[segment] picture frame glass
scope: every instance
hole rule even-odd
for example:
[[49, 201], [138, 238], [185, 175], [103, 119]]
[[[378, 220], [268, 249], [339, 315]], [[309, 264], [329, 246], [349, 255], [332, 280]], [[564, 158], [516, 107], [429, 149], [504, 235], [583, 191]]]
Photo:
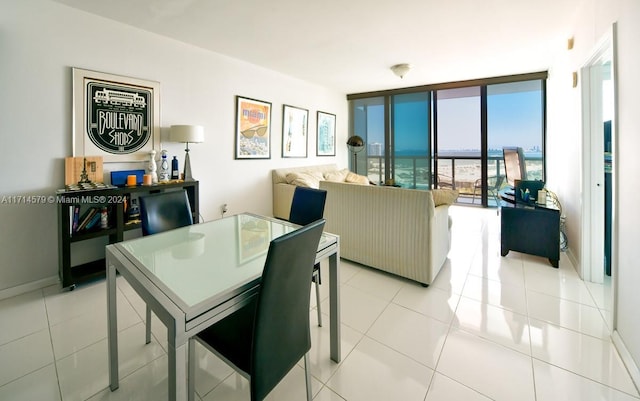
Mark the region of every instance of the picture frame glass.
[[160, 151], [160, 139], [159, 82], [76, 68], [72, 68], [73, 96], [73, 148], [72, 157], [102, 156], [104, 162], [143, 162], [148, 160], [150, 151]]
[[307, 153], [308, 137], [307, 133], [308, 123], [308, 110], [288, 105], [283, 105], [283, 112], [282, 157], [294, 157], [307, 158]]
[[317, 114], [317, 132], [316, 155], [319, 156], [335, 156], [335, 143], [336, 121], [336, 115], [334, 114], [318, 111]]
[[236, 159], [270, 159], [271, 103], [239, 96], [236, 96], [236, 113], [235, 156]]

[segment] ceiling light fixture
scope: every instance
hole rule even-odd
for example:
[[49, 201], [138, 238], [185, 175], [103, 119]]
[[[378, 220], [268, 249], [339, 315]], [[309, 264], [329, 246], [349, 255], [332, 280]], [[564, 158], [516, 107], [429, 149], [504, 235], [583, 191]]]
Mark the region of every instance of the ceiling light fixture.
[[406, 63], [401, 63], [403, 64], [397, 64], [390, 67], [390, 68], [394, 74], [398, 76], [402, 79], [410, 70], [411, 69], [411, 65]]

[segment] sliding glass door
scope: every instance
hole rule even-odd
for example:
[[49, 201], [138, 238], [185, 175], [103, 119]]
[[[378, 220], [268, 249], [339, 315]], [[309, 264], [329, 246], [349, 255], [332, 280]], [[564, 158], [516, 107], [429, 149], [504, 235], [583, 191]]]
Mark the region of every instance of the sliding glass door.
[[528, 180], [544, 180], [545, 86], [546, 72], [521, 75], [392, 90], [348, 96], [350, 103], [350, 135], [360, 135], [367, 146], [358, 154], [349, 154], [351, 170], [367, 175], [370, 181], [381, 184], [393, 184], [410, 189], [451, 188], [459, 191], [458, 203], [492, 206], [499, 205], [499, 192], [506, 184], [502, 152], [503, 147], [521, 147], [524, 152]]

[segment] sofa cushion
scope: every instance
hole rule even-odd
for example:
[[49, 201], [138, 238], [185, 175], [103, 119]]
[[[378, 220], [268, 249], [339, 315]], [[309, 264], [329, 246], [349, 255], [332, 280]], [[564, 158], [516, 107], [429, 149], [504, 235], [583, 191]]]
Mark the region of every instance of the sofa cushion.
[[348, 183], [353, 183], [363, 185], [369, 185], [369, 181], [368, 177], [360, 175], [350, 172], [349, 171], [344, 180], [344, 181]]
[[458, 197], [459, 193], [457, 190], [447, 189], [432, 189], [431, 192], [432, 192], [434, 204], [436, 207], [440, 205], [450, 205], [454, 203]]
[[298, 186], [313, 188], [318, 189], [319, 187], [319, 181], [324, 179], [322, 172], [315, 172], [309, 171], [307, 172], [294, 172], [287, 174], [286, 179], [287, 183]]
[[324, 178], [326, 181], [339, 182], [344, 182], [347, 176], [350, 171], [349, 170], [345, 168], [346, 169], [332, 171], [328, 171], [324, 173]]

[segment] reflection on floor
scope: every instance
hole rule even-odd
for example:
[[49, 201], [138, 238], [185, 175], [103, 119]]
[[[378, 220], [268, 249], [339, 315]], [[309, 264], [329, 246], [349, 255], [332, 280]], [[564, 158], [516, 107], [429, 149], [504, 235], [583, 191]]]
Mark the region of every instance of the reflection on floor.
[[[338, 365], [329, 361], [329, 327], [317, 328], [312, 295], [312, 373], [314, 400], [465, 400], [541, 400], [638, 400], [638, 393], [609, 338], [611, 315], [610, 293], [606, 286], [583, 283], [563, 253], [558, 270], [551, 267], [545, 259], [511, 252], [507, 257], [499, 257], [499, 221], [494, 210], [453, 206], [454, 235], [450, 256], [434, 284], [425, 289], [418, 284], [345, 261], [341, 262], [342, 342], [343, 361]], [[144, 305], [123, 278], [119, 278], [118, 293], [121, 384], [115, 393], [108, 390], [105, 284], [101, 282], [64, 293], [54, 286], [0, 301], [0, 320], [4, 323], [0, 335], [0, 400], [161, 400], [167, 398], [166, 333], [158, 319], [154, 320], [152, 344], [144, 345]], [[197, 355], [197, 394], [200, 400], [249, 400], [247, 382], [216, 358], [200, 349]], [[268, 396], [270, 400], [304, 400], [304, 372], [300, 365]], [[328, 285], [322, 287], [324, 311], [328, 311]]]

